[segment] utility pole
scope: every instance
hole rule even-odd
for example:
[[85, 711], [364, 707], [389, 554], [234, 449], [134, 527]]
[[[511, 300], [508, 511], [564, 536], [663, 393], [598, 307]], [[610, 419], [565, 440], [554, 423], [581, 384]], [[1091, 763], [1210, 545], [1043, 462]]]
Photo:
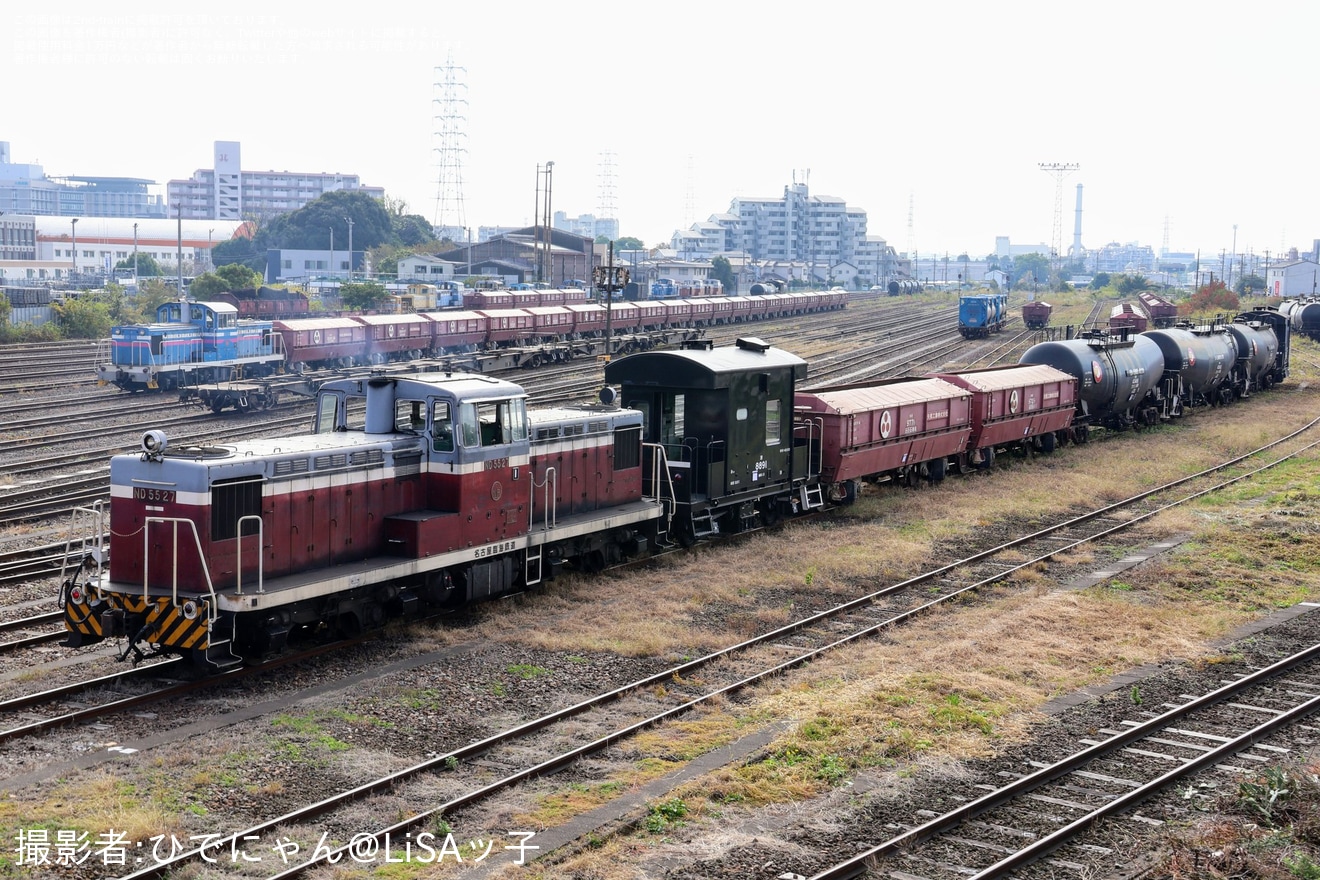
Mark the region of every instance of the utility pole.
[[348, 233], [349, 261], [348, 278], [350, 284], [353, 279], [353, 228], [354, 222], [351, 217], [347, 217]]
[[593, 268], [593, 283], [597, 290], [605, 293], [606, 305], [606, 359], [611, 358], [613, 353], [612, 336], [612, 303], [613, 293], [624, 288], [629, 283], [630, 275], [626, 268], [614, 266], [614, 243], [611, 239], [608, 246], [608, 255], [607, 266]]

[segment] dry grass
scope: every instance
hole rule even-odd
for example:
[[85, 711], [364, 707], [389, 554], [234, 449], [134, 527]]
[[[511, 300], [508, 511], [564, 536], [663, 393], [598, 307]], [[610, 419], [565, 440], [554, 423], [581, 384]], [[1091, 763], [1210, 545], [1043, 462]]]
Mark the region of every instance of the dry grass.
[[[186, 841], [190, 832], [181, 813], [191, 808], [187, 800], [171, 790], [160, 774], [148, 771], [132, 782], [106, 772], [92, 772], [79, 778], [76, 782], [61, 781], [42, 791], [29, 791], [25, 797], [10, 796], [0, 801], [0, 824], [11, 842], [17, 842], [19, 829], [45, 828], [53, 845], [58, 831], [88, 834], [86, 840], [94, 847], [110, 831], [123, 836], [131, 849], [133, 841], [144, 841], [149, 848], [151, 838], [165, 835], [164, 848], [168, 850], [169, 834]], [[0, 875], [20, 871], [13, 861], [17, 854], [10, 846], [0, 857]]]
[[[972, 610], [953, 609], [910, 624], [882, 643], [864, 644], [835, 654], [757, 693], [746, 705], [707, 713], [696, 726], [668, 725], [647, 739], [656, 756], [618, 778], [631, 784], [651, 772], [715, 747], [767, 718], [793, 719], [795, 727], [755, 760], [717, 771], [674, 792], [694, 824], [728, 811], [812, 798], [859, 773], [903, 772], [929, 762], [985, 756], [1033, 734], [1043, 702], [1139, 665], [1174, 660], [1216, 660], [1214, 644], [1235, 627], [1275, 607], [1320, 595], [1320, 491], [1320, 459], [1314, 454], [1260, 475], [1232, 489], [1137, 526], [1139, 536], [1153, 542], [1181, 533], [1195, 537], [1176, 552], [1086, 592], [1057, 592], [1048, 571], [1039, 566], [1019, 575], [1018, 586]], [[865, 496], [841, 524], [802, 527], [810, 555], [791, 553], [791, 579], [805, 568], [816, 570], [820, 583], [900, 574], [923, 562], [935, 540], [952, 538], [992, 524], [997, 517], [1066, 509], [1129, 494], [1134, 486], [1155, 485], [1252, 447], [1275, 435], [1317, 409], [1315, 387], [1257, 399], [1181, 428], [1154, 432], [1142, 438], [1120, 437], [1056, 456], [1041, 473], [1032, 465], [918, 492], [884, 492]], [[557, 869], [606, 878], [645, 876], [617, 859], [638, 860], [656, 841], [646, 830], [582, 853]], [[1062, 560], [1073, 566], [1094, 561], [1092, 550], [1078, 549]], [[998, 497], [988, 491], [990, 481], [1007, 487]]]

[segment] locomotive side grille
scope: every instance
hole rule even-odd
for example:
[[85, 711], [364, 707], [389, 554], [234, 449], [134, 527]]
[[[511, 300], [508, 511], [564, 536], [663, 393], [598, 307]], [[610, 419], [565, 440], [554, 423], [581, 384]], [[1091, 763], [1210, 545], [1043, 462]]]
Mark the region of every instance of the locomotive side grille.
[[314, 461], [316, 469], [321, 470], [321, 469], [340, 468], [345, 467], [348, 463], [348, 456], [344, 453], [336, 453], [336, 454], [317, 456]]
[[641, 436], [642, 430], [640, 426], [630, 426], [616, 429], [614, 433], [614, 469], [618, 471], [640, 466], [642, 449]]
[[349, 462], [354, 465], [361, 465], [384, 464], [384, 458], [383, 451], [379, 449], [372, 449], [350, 453]]
[[243, 479], [238, 481], [224, 482], [216, 482], [212, 487], [211, 502], [211, 540], [218, 541], [239, 537], [239, 520], [246, 516], [260, 516], [262, 512], [262, 480]]
[[303, 473], [309, 471], [309, 462], [307, 458], [301, 459], [288, 459], [277, 461], [274, 468], [274, 476], [286, 476], [297, 473]]

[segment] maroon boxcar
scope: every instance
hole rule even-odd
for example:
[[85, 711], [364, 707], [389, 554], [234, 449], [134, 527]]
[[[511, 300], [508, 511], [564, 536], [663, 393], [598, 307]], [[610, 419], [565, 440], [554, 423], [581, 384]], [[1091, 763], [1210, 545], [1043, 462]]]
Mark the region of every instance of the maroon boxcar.
[[542, 339], [549, 339], [566, 337], [573, 332], [574, 324], [574, 315], [569, 309], [563, 306], [534, 306], [524, 309], [533, 317], [533, 325], [536, 336]]
[[1147, 330], [1148, 322], [1146, 315], [1134, 307], [1131, 303], [1124, 302], [1112, 308], [1108, 326], [1111, 331], [1125, 329], [1138, 334]]
[[724, 324], [733, 323], [735, 316], [735, 305], [729, 297], [715, 296], [707, 299], [712, 308], [711, 319], [714, 324]]
[[433, 340], [433, 354], [443, 354], [477, 350], [488, 342], [489, 319], [475, 311], [463, 311], [432, 312], [424, 313], [425, 317], [435, 325]]
[[590, 303], [569, 303], [564, 307], [574, 314], [574, 332], [581, 336], [599, 335], [604, 333], [605, 325], [605, 311], [602, 306]]
[[524, 345], [533, 338], [535, 330], [532, 314], [523, 309], [478, 309], [477, 314], [485, 316], [489, 320], [487, 339], [489, 343], [500, 345]]
[[610, 302], [608, 310], [608, 325], [613, 333], [630, 333], [638, 331], [641, 327], [641, 311], [636, 303], [622, 301], [620, 302]]
[[282, 336], [288, 363], [296, 368], [301, 365], [316, 366], [347, 366], [365, 362], [368, 354], [367, 326], [348, 317], [319, 317], [296, 319], [278, 319], [273, 322], [274, 329]]
[[1053, 451], [1059, 438], [1066, 435], [1075, 414], [1077, 378], [1049, 366], [1029, 364], [1000, 367], [972, 372], [934, 374], [940, 378], [972, 393], [972, 433], [967, 451], [987, 450], [980, 458], [985, 463], [992, 461], [995, 448], [1032, 447], [1047, 453]]
[[563, 306], [566, 302], [566, 292], [562, 289], [543, 289], [536, 292], [539, 298], [539, 305], [544, 306]]
[[703, 297], [691, 297], [684, 301], [691, 308], [689, 319], [693, 326], [707, 326], [714, 323], [714, 303], [710, 300]]
[[543, 304], [542, 295], [543, 291], [535, 290], [521, 290], [509, 292], [510, 302], [508, 307], [521, 309], [525, 309], [539, 306]]
[[505, 290], [477, 290], [465, 292], [463, 296], [464, 309], [475, 310], [504, 309], [513, 307], [513, 291]]
[[1149, 291], [1144, 291], [1138, 294], [1142, 307], [1149, 319], [1152, 326], [1158, 328], [1165, 328], [1173, 326], [1178, 316], [1178, 310], [1177, 306], [1156, 294]]
[[1043, 301], [1034, 301], [1023, 304], [1021, 314], [1024, 325], [1029, 329], [1041, 329], [1048, 325], [1052, 311], [1052, 305]]
[[658, 301], [644, 300], [639, 300], [635, 303], [639, 314], [639, 322], [641, 329], [654, 329], [668, 327], [669, 314], [664, 304]]
[[393, 359], [416, 359], [433, 347], [434, 324], [423, 315], [414, 313], [393, 315], [362, 315], [351, 318], [367, 327], [368, 351], [370, 363], [380, 364]]
[[761, 320], [766, 317], [769, 306], [764, 296], [747, 296], [748, 303], [746, 316], [748, 320]]
[[659, 300], [660, 304], [665, 308], [667, 315], [667, 326], [672, 327], [692, 326], [692, 307], [689, 301], [675, 298], [671, 299]]
[[748, 320], [752, 307], [752, 302], [751, 298], [743, 296], [730, 296], [725, 298], [729, 302], [733, 322], [739, 322]]
[[938, 378], [908, 377], [860, 386], [796, 392], [795, 399], [799, 422], [820, 438], [822, 482], [829, 485], [833, 500], [847, 500], [854, 496], [857, 480], [886, 478], [909, 481], [924, 475], [935, 481], [944, 478], [949, 457], [965, 452], [971, 431], [971, 393]]

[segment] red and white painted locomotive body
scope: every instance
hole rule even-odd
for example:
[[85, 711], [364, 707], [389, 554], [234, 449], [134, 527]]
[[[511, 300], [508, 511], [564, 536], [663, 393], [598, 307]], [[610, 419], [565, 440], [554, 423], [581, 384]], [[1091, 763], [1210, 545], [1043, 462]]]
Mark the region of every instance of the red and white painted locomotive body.
[[114, 634], [130, 637], [129, 650], [185, 651], [223, 666], [236, 643], [244, 656], [280, 647], [291, 632], [329, 626], [348, 632], [377, 625], [388, 611], [407, 611], [415, 606], [472, 600], [514, 591], [547, 579], [565, 562], [594, 569], [644, 549], [657, 534], [665, 509], [642, 495], [641, 413], [604, 404], [527, 411], [524, 389], [507, 381], [467, 373], [345, 379], [325, 384], [319, 394], [315, 429], [311, 434], [216, 447], [171, 447], [158, 431], [144, 437], [142, 453], [112, 458], [110, 528], [115, 537], [108, 568], [93, 588], [65, 599], [72, 644], [86, 644]]

